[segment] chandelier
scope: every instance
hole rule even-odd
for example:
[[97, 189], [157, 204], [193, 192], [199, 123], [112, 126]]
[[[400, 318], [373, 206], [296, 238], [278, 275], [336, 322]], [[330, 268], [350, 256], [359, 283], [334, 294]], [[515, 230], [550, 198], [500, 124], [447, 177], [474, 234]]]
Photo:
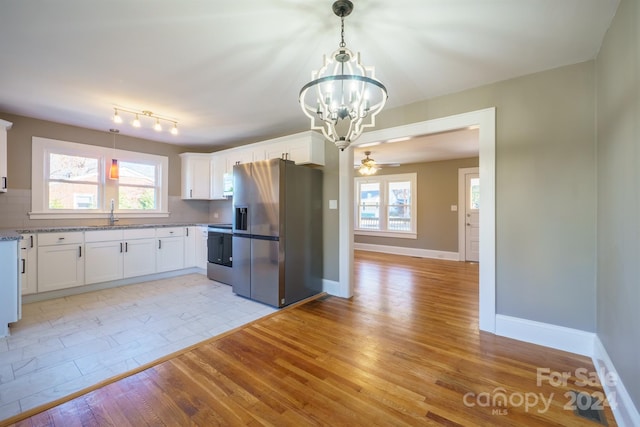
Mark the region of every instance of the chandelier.
[[368, 176], [375, 174], [379, 169], [376, 165], [376, 161], [368, 156], [372, 153], [369, 151], [364, 151], [365, 158], [361, 160], [361, 165], [357, 171], [362, 175]]
[[153, 129], [159, 132], [163, 130], [161, 121], [172, 123], [173, 125], [170, 130], [171, 135], [178, 135], [177, 120], [161, 116], [147, 110], [136, 110], [119, 107], [114, 107], [114, 114], [112, 118], [113, 122], [117, 124], [123, 123], [123, 117], [118, 113], [123, 112], [128, 113], [135, 117], [131, 120], [131, 125], [136, 128], [140, 128], [142, 126], [140, 118], [147, 118], [153, 122]]
[[312, 72], [312, 80], [303, 86], [299, 95], [299, 100], [302, 110], [311, 119], [311, 129], [320, 131], [342, 151], [358, 138], [365, 128], [375, 126], [375, 116], [382, 110], [388, 97], [386, 87], [375, 78], [374, 67], [362, 66], [359, 53], [355, 54], [347, 48], [344, 39], [344, 18], [353, 11], [353, 3], [348, 0], [338, 0], [333, 3], [333, 11], [341, 20], [341, 40], [338, 49], [329, 56], [323, 55], [323, 66], [318, 70]]

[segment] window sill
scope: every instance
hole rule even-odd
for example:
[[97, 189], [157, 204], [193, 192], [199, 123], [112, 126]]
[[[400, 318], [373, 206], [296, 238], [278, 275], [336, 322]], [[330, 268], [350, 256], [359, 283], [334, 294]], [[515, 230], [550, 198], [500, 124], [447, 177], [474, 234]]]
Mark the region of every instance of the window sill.
[[386, 231], [376, 231], [372, 230], [354, 229], [354, 235], [372, 236], [377, 237], [396, 238], [413, 239], [417, 239], [417, 233], [413, 232]]
[[[108, 212], [85, 212], [81, 213], [77, 212], [29, 212], [29, 219], [95, 219], [108, 218], [111, 214]], [[118, 218], [164, 218], [169, 217], [170, 213], [168, 212], [119, 212], [117, 211], [113, 214]]]

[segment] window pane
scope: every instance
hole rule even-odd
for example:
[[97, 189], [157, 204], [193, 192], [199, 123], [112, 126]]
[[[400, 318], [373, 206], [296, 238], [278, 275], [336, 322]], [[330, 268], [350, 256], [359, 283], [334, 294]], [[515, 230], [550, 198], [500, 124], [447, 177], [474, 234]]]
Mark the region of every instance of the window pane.
[[380, 229], [380, 223], [379, 219], [380, 215], [380, 183], [362, 183], [359, 187], [360, 192], [359, 197], [360, 204], [359, 207], [359, 228], [364, 229]]
[[119, 209], [122, 210], [130, 209], [135, 210], [156, 210], [156, 194], [154, 188], [137, 187], [119, 186]]
[[98, 159], [92, 158], [50, 153], [49, 176], [50, 179], [55, 179], [71, 181], [98, 182]]
[[480, 198], [479, 199], [480, 193], [480, 182], [479, 178], [472, 178], [470, 181], [470, 187], [471, 189], [470, 194], [471, 200], [470, 198], [470, 203], [471, 209], [478, 209], [480, 208], [479, 204]]
[[408, 180], [401, 182], [393, 182], [389, 183], [388, 225], [388, 230], [401, 231], [411, 231], [411, 184]]
[[156, 166], [142, 163], [125, 162], [120, 162], [119, 175], [119, 183], [123, 185], [156, 186]]
[[98, 191], [98, 186], [89, 184], [79, 184], [63, 182], [49, 182], [49, 209], [97, 209]]

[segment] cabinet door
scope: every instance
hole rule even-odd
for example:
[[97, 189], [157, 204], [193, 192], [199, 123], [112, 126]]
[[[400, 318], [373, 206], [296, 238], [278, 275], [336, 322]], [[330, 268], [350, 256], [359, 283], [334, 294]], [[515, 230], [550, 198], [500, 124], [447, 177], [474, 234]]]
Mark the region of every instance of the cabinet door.
[[123, 277], [126, 278], [156, 273], [156, 244], [157, 240], [154, 238], [146, 238], [144, 239], [136, 239], [126, 240], [124, 244]]
[[244, 150], [233, 150], [228, 153], [226, 157], [226, 173], [233, 173], [233, 165], [240, 164], [249, 163], [253, 161], [253, 150], [249, 149]]
[[182, 158], [182, 199], [210, 199], [210, 158], [207, 156], [202, 156], [192, 157], [186, 156]]
[[37, 236], [34, 234], [24, 234], [20, 244], [21, 267], [22, 279], [21, 292], [23, 295], [32, 294], [37, 292], [37, 245], [36, 240]]
[[191, 226], [189, 227], [185, 227], [184, 234], [184, 268], [196, 267], [196, 227]]
[[0, 240], [0, 273], [0, 307], [0, 337], [4, 337], [9, 335], [9, 331], [8, 324], [18, 321], [21, 316], [21, 302], [20, 283], [19, 264], [18, 259], [20, 250], [19, 245], [17, 240]]
[[211, 199], [225, 199], [223, 192], [224, 188], [224, 178], [226, 171], [226, 157], [222, 155], [214, 155], [211, 160], [210, 168], [211, 170]]
[[124, 243], [121, 241], [108, 241], [106, 242], [99, 242], [85, 243], [85, 248], [86, 252], [85, 259], [85, 284], [90, 284], [122, 279], [123, 277], [123, 265]]
[[273, 143], [266, 144], [265, 151], [265, 156], [267, 160], [279, 158], [282, 158], [286, 159], [288, 154], [288, 148], [285, 143], [279, 142]]
[[7, 192], [8, 181], [7, 174], [7, 129], [11, 127], [11, 123], [0, 119], [0, 192]]
[[207, 243], [208, 235], [208, 231], [207, 227], [198, 227], [196, 231], [196, 266], [202, 269], [206, 270], [208, 261], [208, 248]]
[[176, 270], [184, 268], [184, 245], [183, 236], [178, 237], [172, 237], [158, 238], [157, 241], [156, 264], [157, 268], [157, 272], [162, 272]]
[[83, 245], [79, 244], [70, 244], [68, 245], [46, 246], [38, 247], [37, 258], [38, 256], [38, 292], [42, 292], [84, 285], [84, 253]]

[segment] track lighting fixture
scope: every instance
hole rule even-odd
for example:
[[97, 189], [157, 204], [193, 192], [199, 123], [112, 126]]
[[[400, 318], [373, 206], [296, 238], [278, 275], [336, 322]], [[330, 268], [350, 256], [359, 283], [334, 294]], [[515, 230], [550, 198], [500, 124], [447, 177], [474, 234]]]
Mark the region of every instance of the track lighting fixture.
[[177, 120], [176, 120], [155, 114], [151, 111], [145, 110], [140, 111], [121, 107], [114, 107], [114, 114], [112, 118], [113, 122], [118, 124], [123, 123], [123, 119], [120, 113], [123, 112], [131, 114], [135, 117], [131, 122], [131, 125], [136, 128], [142, 127], [141, 116], [154, 120], [153, 129], [159, 132], [162, 131], [162, 126], [161, 121], [172, 123], [173, 125], [170, 131], [172, 135], [178, 135]]

